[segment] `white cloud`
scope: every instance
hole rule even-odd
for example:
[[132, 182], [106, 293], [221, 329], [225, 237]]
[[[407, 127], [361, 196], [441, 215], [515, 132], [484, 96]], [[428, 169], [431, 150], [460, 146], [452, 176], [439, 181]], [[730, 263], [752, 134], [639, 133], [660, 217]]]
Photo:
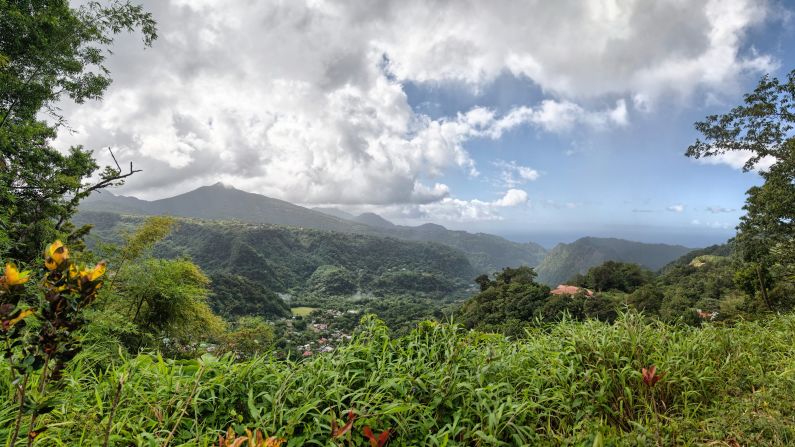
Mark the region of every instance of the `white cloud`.
[[[716, 165], [726, 165], [738, 170], [743, 169], [748, 160], [752, 158], [753, 154], [752, 152], [744, 150], [736, 150], [734, 151], [728, 151], [714, 156], [699, 158], [698, 162], [705, 164]], [[775, 157], [769, 156], [764, 156], [755, 166], [754, 170], [759, 171], [767, 171], [776, 161]]]
[[[60, 134], [59, 145], [80, 144], [95, 148], [114, 146], [120, 159], [135, 161], [145, 172], [133, 178], [121, 192], [150, 198], [173, 194], [221, 180], [247, 190], [301, 203], [445, 205], [449, 208], [492, 209], [467, 200], [460, 207], [440, 178], [452, 169], [478, 176], [477, 166], [464, 146], [473, 138], [497, 139], [517, 126], [530, 125], [543, 132], [567, 132], [574, 129], [605, 130], [629, 123], [628, 99], [636, 109], [649, 110], [661, 95], [686, 96], [698, 88], [719, 92], [732, 87], [742, 75], [768, 70], [774, 62], [766, 55], [742, 51], [745, 32], [764, 21], [768, 10], [765, 2], [730, 0], [684, 5], [678, 0], [651, 2], [488, 2], [464, 1], [349, 2], [338, 0], [271, 2], [226, 2], [173, 0], [148, 3], [159, 23], [161, 38], [143, 54], [136, 38], [119, 38], [110, 65], [115, 81], [102, 102], [63, 108], [77, 135]], [[539, 103], [519, 106], [502, 115], [481, 106], [448, 118], [434, 119], [411, 110], [403, 86], [403, 82], [463, 82], [478, 90], [504, 72], [531, 79], [546, 95]], [[516, 179], [532, 180], [533, 170], [516, 174]]]
[[527, 183], [528, 182], [537, 180], [540, 176], [540, 173], [536, 170], [527, 166], [518, 165], [515, 161], [506, 162], [502, 160], [498, 160], [492, 164], [500, 169], [500, 183], [505, 186], [510, 188]]
[[680, 213], [684, 212], [685, 208], [685, 206], [681, 204], [677, 204], [669, 206], [665, 209], [672, 212]]
[[570, 101], [562, 101], [547, 99], [542, 101], [539, 106], [533, 107], [524, 106], [515, 108], [500, 119], [493, 120], [492, 124], [485, 134], [495, 139], [500, 138], [503, 132], [523, 124], [532, 124], [545, 131], [556, 133], [566, 132], [579, 125], [596, 130], [603, 130], [610, 127], [623, 126], [628, 123], [626, 105], [624, 100], [618, 100], [613, 108], [595, 111], [590, 111]]
[[[697, 3], [666, 0], [651, 2], [547, 2], [540, 0], [523, 2], [497, 1], [487, 3], [471, 1], [436, 2], [429, 11], [425, 2], [402, 2], [399, 11], [390, 8], [378, 17], [399, 23], [399, 27], [388, 27], [378, 41], [378, 46], [390, 56], [390, 68], [399, 78], [433, 82], [454, 79], [476, 86], [495, 78], [507, 68], [516, 75], [527, 76], [547, 91], [570, 98], [629, 93], [637, 103], [649, 105], [661, 95], [670, 93], [687, 95], [700, 85], [717, 89], [731, 85], [742, 73], [768, 71], [775, 63], [765, 54], [742, 54], [742, 38], [749, 28], [763, 22], [768, 14], [767, 2], [748, 0], [713, 0]], [[383, 9], [383, 3], [371, 7]]]
[[464, 200], [447, 197], [439, 201], [425, 204], [398, 206], [381, 210], [385, 215], [390, 216], [415, 219], [430, 219], [442, 221], [465, 222], [503, 219], [499, 212], [500, 209], [520, 206], [528, 203], [528, 195], [525, 191], [517, 189], [509, 189], [502, 197], [493, 201], [484, 201], [476, 199], [470, 200]]
[[528, 200], [528, 195], [525, 191], [517, 189], [509, 189], [506, 193], [502, 198], [492, 203], [498, 207], [508, 207], [515, 206], [526, 203]]

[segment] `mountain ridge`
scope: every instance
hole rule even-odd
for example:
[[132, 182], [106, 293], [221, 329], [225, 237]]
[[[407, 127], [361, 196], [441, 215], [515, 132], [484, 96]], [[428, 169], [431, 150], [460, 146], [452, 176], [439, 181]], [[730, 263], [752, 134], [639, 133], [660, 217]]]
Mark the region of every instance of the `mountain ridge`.
[[536, 268], [539, 282], [554, 286], [565, 282], [577, 274], [584, 274], [589, 268], [594, 267], [608, 261], [616, 261], [634, 263], [654, 271], [659, 270], [695, 249], [677, 245], [644, 243], [615, 238], [583, 237], [569, 244], [561, 243], [550, 250], [545, 258]]
[[[476, 270], [481, 273], [489, 273], [508, 267], [523, 265], [536, 266], [543, 258], [547, 251], [538, 244], [513, 242], [496, 235], [450, 230], [438, 224], [424, 224], [416, 227], [397, 225], [374, 213], [364, 213], [356, 217], [335, 208], [310, 209], [281, 200], [243, 191], [217, 182], [173, 197], [150, 201], [104, 192], [96, 197], [92, 196], [81, 204], [81, 211], [115, 212], [142, 215], [170, 215], [203, 219], [240, 220], [245, 222], [292, 226], [337, 232], [390, 237], [410, 241], [437, 242], [462, 251]], [[353, 219], [345, 219], [345, 215], [351, 215]]]

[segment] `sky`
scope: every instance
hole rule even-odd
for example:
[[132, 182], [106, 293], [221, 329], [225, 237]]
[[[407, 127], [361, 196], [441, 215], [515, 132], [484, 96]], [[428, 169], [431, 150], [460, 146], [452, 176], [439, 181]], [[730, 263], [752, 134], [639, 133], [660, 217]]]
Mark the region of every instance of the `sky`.
[[104, 148], [111, 147], [119, 160], [143, 169], [114, 193], [156, 200], [217, 182], [310, 207], [333, 206], [352, 212], [375, 212], [400, 224], [438, 223], [451, 228], [495, 233], [519, 241], [533, 240], [547, 246], [589, 235], [699, 246], [726, 241], [741, 216], [745, 190], [761, 181], [756, 172], [742, 173], [743, 153], [696, 161], [683, 155], [698, 136], [692, 123], [737, 105], [765, 73], [781, 77], [794, 68], [795, 2], [752, 0], [685, 0], [501, 1], [451, 0], [353, 1], [304, 0], [276, 1], [151, 0], [142, 2], [158, 22], [159, 37], [151, 48], [144, 48], [139, 35], [120, 35], [107, 62], [114, 81], [100, 102], [61, 105], [72, 131], [61, 131], [55, 143], [61, 150], [77, 144], [94, 150], [100, 163], [110, 162]]

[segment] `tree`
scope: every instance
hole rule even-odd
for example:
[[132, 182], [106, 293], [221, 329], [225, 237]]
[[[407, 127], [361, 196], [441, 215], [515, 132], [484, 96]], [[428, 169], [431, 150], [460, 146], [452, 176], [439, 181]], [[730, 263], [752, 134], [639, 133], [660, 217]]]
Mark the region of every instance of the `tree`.
[[638, 310], [650, 315], [657, 315], [659, 312], [665, 297], [660, 285], [651, 284], [647, 284], [635, 290], [628, 298], [628, 303], [632, 305]]
[[314, 271], [308, 281], [308, 285], [310, 290], [315, 293], [323, 295], [350, 295], [356, 293], [357, 289], [356, 281], [352, 273], [343, 267], [331, 265], [322, 265]]
[[209, 293], [209, 280], [196, 265], [187, 260], [145, 259], [131, 265], [120, 274], [119, 282], [120, 296], [116, 302], [117, 307], [128, 309], [127, 317], [138, 327], [144, 342], [153, 347], [167, 341], [163, 348], [183, 349], [196, 342], [219, 335], [223, 330], [224, 322], [212, 312], [207, 301]]
[[601, 265], [592, 268], [584, 275], [578, 275], [572, 279], [573, 283], [579, 286], [594, 289], [598, 292], [615, 290], [623, 292], [630, 293], [652, 280], [653, 274], [649, 271], [636, 264], [611, 261], [607, 261]]
[[495, 280], [487, 283], [480, 276], [481, 287], [488, 286], [484, 290], [463, 304], [461, 311], [461, 318], [467, 327], [499, 327], [506, 324], [512, 320], [527, 322], [532, 321], [536, 316], [541, 314], [543, 306], [550, 295], [550, 289], [546, 286], [539, 284], [534, 281], [536, 274], [532, 268], [524, 266], [516, 268], [506, 268], [494, 276]]
[[238, 357], [249, 358], [267, 351], [273, 347], [275, 339], [274, 327], [258, 316], [246, 316], [238, 319], [233, 330], [224, 335], [224, 350], [235, 353]]
[[60, 234], [73, 232], [68, 223], [80, 201], [93, 191], [120, 183], [135, 172], [131, 166], [127, 173], [117, 164], [100, 171], [90, 152], [80, 147], [72, 147], [67, 154], [61, 153], [50, 145], [58, 130], [68, 125], [59, 112], [59, 104], [67, 98], [79, 104], [87, 100], [99, 100], [111, 81], [108, 70], [103, 64], [115, 35], [123, 31], [141, 30], [145, 46], [149, 46], [156, 37], [156, 27], [152, 17], [139, 6], [118, 0], [106, 6], [93, 0], [78, 8], [71, 7], [69, 0], [0, 0], [0, 228], [6, 237], [0, 239], [0, 253], [27, 263], [34, 261], [45, 243]]
[[772, 310], [774, 306], [768, 294], [771, 284], [764, 282], [768, 271], [777, 270], [781, 279], [792, 281], [792, 269], [795, 262], [795, 191], [795, 137], [792, 132], [795, 127], [795, 69], [782, 81], [774, 77], [764, 76], [753, 92], [745, 95], [743, 104], [722, 115], [710, 115], [703, 121], [695, 123], [695, 127], [704, 136], [687, 149], [686, 155], [695, 158], [715, 156], [731, 152], [740, 152], [749, 156], [744, 166], [745, 172], [758, 167], [762, 161], [773, 162], [770, 168], [759, 173], [764, 180], [763, 186], [749, 188], [745, 205], [746, 215], [742, 217], [735, 240], [737, 250], [742, 259], [752, 265], [756, 273], [756, 285], [767, 307]]
[[276, 294], [266, 289], [260, 285], [244, 277], [229, 273], [216, 273], [211, 276], [211, 287], [212, 293], [209, 298], [209, 302], [213, 310], [218, 314], [229, 319], [246, 316], [257, 316], [266, 319], [285, 318], [291, 315], [289, 306]]

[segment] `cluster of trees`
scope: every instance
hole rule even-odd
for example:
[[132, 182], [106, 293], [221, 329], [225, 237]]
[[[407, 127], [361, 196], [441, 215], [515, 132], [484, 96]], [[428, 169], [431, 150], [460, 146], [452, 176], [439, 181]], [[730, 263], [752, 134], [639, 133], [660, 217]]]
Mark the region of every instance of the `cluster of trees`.
[[573, 294], [551, 294], [548, 288], [535, 283], [535, 272], [530, 268], [506, 269], [492, 279], [485, 275], [476, 279], [482, 291], [463, 305], [461, 311], [464, 323], [470, 327], [520, 334], [520, 326], [560, 320], [564, 315], [573, 319], [596, 319], [612, 322], [621, 310], [633, 309], [667, 322], [697, 325], [707, 321], [731, 321], [757, 318], [773, 311], [789, 311], [795, 307], [795, 285], [785, 276], [776, 276], [766, 270], [763, 279], [768, 288], [766, 294], [762, 293], [758, 277], [757, 264], [746, 261], [733, 247], [739, 243], [733, 243], [697, 250], [668, 265], [658, 273], [654, 273], [636, 264], [609, 261], [571, 279], [568, 284], [580, 287], [580, 291]]
[[566, 283], [569, 284], [587, 288], [598, 292], [617, 291], [630, 293], [647, 283], [653, 278], [654, 273], [636, 264], [613, 261], [608, 261], [599, 266], [589, 269], [585, 275], [577, 275]]
[[552, 322], [557, 321], [566, 316], [577, 319], [592, 318], [611, 321], [617, 316], [617, 306], [612, 298], [605, 294], [596, 294], [589, 297], [584, 290], [572, 295], [552, 295], [549, 287], [536, 282], [536, 273], [532, 268], [524, 266], [517, 268], [506, 268], [494, 275], [493, 279], [486, 275], [479, 276], [476, 281], [480, 287], [480, 293], [464, 303], [460, 310], [459, 318], [467, 327], [485, 330], [495, 330], [513, 334], [521, 334], [522, 327], [531, 323]]

